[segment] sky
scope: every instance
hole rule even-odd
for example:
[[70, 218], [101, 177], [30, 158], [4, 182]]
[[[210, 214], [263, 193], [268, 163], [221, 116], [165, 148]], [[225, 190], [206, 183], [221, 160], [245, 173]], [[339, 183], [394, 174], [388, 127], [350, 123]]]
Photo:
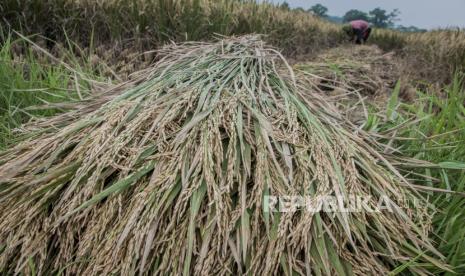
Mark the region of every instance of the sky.
[[[366, 12], [375, 8], [379, 7], [388, 11], [398, 8], [401, 13], [399, 17], [400, 19], [397, 24], [408, 26], [413, 25], [417, 27], [429, 29], [441, 27], [460, 27], [465, 28], [465, 0], [354, 0], [350, 1], [346, 0], [286, 0], [292, 8], [298, 7], [302, 7], [306, 9], [317, 3], [320, 3], [329, 9], [328, 15], [342, 16], [347, 11], [351, 9], [358, 9]], [[283, 2], [283, 0], [269, 0], [274, 3]]]

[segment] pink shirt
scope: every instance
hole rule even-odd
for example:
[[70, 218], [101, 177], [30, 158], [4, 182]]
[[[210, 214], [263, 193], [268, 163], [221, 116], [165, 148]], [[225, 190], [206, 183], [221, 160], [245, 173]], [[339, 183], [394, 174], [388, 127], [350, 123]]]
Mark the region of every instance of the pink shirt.
[[364, 31], [367, 29], [368, 29], [369, 25], [368, 22], [367, 22], [363, 20], [353, 20], [355, 21], [351, 21], [350, 24], [353, 29], [358, 29]]

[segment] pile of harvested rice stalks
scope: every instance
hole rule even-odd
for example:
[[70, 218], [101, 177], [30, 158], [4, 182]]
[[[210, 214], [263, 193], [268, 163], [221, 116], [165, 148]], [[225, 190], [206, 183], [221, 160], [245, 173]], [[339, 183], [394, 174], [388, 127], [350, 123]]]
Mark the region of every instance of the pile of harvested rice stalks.
[[[165, 47], [159, 52], [164, 57], [148, 71], [140, 72], [133, 82], [106, 92], [106, 100], [98, 99], [76, 110], [41, 122], [30, 130], [28, 139], [0, 155], [0, 269], [2, 273], [63, 273], [67, 275], [136, 274], [260, 274], [372, 275], [383, 274], [413, 258], [425, 265], [408, 267], [411, 272], [424, 273], [427, 266], [441, 266], [440, 255], [428, 241], [429, 217], [425, 201], [393, 167], [363, 137], [354, 135], [332, 107], [316, 93], [309, 93], [277, 51], [264, 45], [257, 36], [224, 39], [216, 43], [192, 43]], [[348, 199], [353, 195], [371, 197], [365, 203], [373, 208], [381, 197], [388, 197], [395, 211], [330, 212], [301, 210], [289, 212], [274, 212], [263, 207], [268, 195], [280, 197], [300, 195], [313, 198], [331, 196]], [[414, 209], [406, 202], [417, 202]]]
[[394, 87], [400, 76], [400, 66], [398, 61], [394, 59], [393, 53], [383, 53], [381, 49], [373, 45], [367, 46], [364, 45], [355, 47], [343, 46], [336, 48], [330, 50], [310, 61], [297, 63], [294, 67], [300, 72], [310, 77], [316, 85], [315, 89], [319, 89], [326, 93], [332, 94], [337, 93], [345, 93], [345, 91], [355, 91], [364, 96], [372, 98], [382, 97], [388, 95]]

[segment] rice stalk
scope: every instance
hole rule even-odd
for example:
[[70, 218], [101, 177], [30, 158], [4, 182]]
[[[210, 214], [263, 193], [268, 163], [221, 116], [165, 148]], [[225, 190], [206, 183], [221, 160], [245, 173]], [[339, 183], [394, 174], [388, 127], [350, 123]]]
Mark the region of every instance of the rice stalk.
[[[431, 211], [426, 202], [362, 134], [356, 135], [351, 132], [351, 125], [338, 116], [337, 110], [305, 85], [309, 82], [296, 77], [279, 52], [267, 46], [256, 35], [218, 40], [214, 43], [189, 43], [167, 46], [160, 50], [161, 59], [151, 68], [138, 73], [133, 81], [116, 87], [72, 111], [28, 126], [30, 138], [13, 148], [0, 154], [0, 210], [0, 267], [4, 273], [30, 273], [32, 266], [37, 274], [62, 273], [67, 275], [134, 274], [270, 274], [363, 275], [384, 274], [414, 258], [425, 265], [407, 267], [412, 273], [426, 274], [426, 267], [435, 266], [447, 270], [440, 255], [428, 240]], [[371, 196], [367, 203], [372, 209], [381, 197], [389, 197], [395, 212], [267, 212], [263, 207], [267, 196], [309, 196], [316, 198], [330, 195], [348, 199], [352, 196]], [[414, 208], [406, 203], [414, 200], [419, 203]]]

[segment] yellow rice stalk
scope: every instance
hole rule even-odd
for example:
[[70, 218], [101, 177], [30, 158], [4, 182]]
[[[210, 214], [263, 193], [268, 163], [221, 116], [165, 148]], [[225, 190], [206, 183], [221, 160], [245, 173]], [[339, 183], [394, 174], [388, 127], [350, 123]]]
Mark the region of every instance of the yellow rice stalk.
[[[29, 139], [0, 155], [0, 270], [4, 273], [27, 273], [33, 270], [40, 274], [63, 273], [68, 275], [199, 274], [205, 275], [248, 274], [267, 275], [271, 274], [364, 275], [384, 274], [418, 256], [417, 261], [441, 267], [440, 257], [428, 240], [429, 216], [425, 201], [381, 154], [360, 135], [353, 134], [349, 124], [339, 117], [332, 106], [297, 79], [281, 55], [254, 36], [219, 40], [214, 43], [189, 43], [165, 47], [159, 52], [163, 57], [150, 69], [142, 72], [130, 83], [110, 89], [99, 99], [90, 100], [76, 110], [41, 122], [31, 130]], [[311, 212], [304, 210], [283, 213], [266, 211], [263, 206], [267, 196], [306, 196], [314, 198], [331, 195], [346, 199], [352, 196], [372, 196], [367, 204], [373, 207], [381, 197], [388, 197], [396, 209], [392, 212]], [[425, 273], [424, 268], [412, 266], [410, 272]], [[406, 203], [417, 199], [415, 209]]]

